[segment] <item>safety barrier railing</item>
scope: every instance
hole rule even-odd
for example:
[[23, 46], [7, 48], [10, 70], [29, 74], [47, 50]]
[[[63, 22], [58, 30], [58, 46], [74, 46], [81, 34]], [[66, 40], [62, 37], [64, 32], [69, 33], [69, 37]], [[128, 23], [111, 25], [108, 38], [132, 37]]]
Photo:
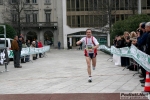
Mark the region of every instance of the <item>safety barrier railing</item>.
[[[50, 50], [50, 46], [45, 46], [41, 48], [31, 48], [33, 47], [26, 48], [22, 48], [21, 55], [22, 56], [30, 55], [33, 54], [37, 54], [46, 52]], [[13, 51], [11, 50], [7, 52], [9, 53], [8, 54], [9, 58], [13, 58], [14, 54], [13, 56]]]
[[111, 48], [106, 47], [105, 45], [101, 45], [99, 48], [99, 49], [108, 51], [109, 52], [112, 54], [113, 54], [123, 57], [128, 57], [133, 59], [146, 70], [149, 72], [150, 72], [150, 55], [148, 55], [145, 53], [136, 48], [134, 45], [131, 45], [131, 47], [117, 48], [113, 46], [111, 46]]

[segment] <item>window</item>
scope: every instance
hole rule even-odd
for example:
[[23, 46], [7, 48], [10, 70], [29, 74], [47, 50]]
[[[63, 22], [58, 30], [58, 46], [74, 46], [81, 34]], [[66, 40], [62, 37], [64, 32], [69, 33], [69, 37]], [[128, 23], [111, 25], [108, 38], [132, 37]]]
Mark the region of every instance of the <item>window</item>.
[[32, 0], [32, 3], [37, 3], [37, 0]]
[[93, 9], [96, 10], [97, 10], [98, 4], [97, 0], [93, 0]]
[[51, 0], [45, 0], [46, 5], [47, 4], [50, 4], [51, 2]]
[[[5, 47], [5, 40], [0, 40], [0, 47]], [[8, 47], [8, 40], [6, 40], [6, 47]]]
[[67, 16], [67, 25], [70, 26], [71, 26], [71, 16]]
[[26, 3], [30, 3], [30, 0], [26, 0]]
[[33, 14], [33, 22], [37, 22], [37, 14]]
[[76, 0], [76, 11], [79, 11], [79, 0]]
[[78, 10], [83, 11], [84, 11], [84, 7], [85, 9], [84, 5], [84, 1], [82, 0], [80, 0], [79, 4], [80, 2], [79, 6], [80, 4], [80, 9]]
[[46, 22], [50, 22], [51, 20], [50, 21], [51, 16], [50, 18], [51, 14], [52, 13], [46, 13]]
[[71, 6], [70, 5], [70, 0], [67, 0], [67, 11], [70, 11]]
[[12, 22], [17, 22], [17, 14], [13, 14], [12, 17]]
[[17, 0], [11, 0], [11, 3], [17, 3]]
[[150, 9], [150, 0], [147, 0], [147, 9]]
[[71, 0], [71, 11], [75, 11], [75, 0]]
[[30, 14], [26, 14], [26, 22], [30, 22]]
[[89, 8], [88, 4], [89, 6], [88, 0], [85, 0], [85, 11], [88, 11], [88, 6]]
[[0, 4], [3, 4], [3, 0], [0, 0]]

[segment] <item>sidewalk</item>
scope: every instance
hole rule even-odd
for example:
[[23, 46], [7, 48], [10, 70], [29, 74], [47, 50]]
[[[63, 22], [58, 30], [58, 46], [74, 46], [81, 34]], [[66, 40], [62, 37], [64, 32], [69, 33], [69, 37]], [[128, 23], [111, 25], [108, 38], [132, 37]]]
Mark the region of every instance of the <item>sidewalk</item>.
[[[107, 59], [111, 57], [110, 56], [99, 51], [98, 53], [97, 60], [97, 66], [95, 71], [92, 71], [93, 81], [92, 83], [88, 83], [88, 77], [86, 69], [86, 63], [85, 59], [83, 55], [83, 51], [75, 50], [60, 50], [54, 49], [47, 53], [47, 57], [43, 58], [40, 58], [35, 61], [23, 64], [22, 63], [23, 68], [19, 69], [15, 69], [13, 66], [13, 62], [11, 62], [8, 66], [8, 70], [11, 70], [8, 72], [0, 73], [0, 94], [18, 94], [39, 93], [109, 93], [130, 92], [140, 92], [144, 89], [141, 85], [139, 81], [140, 79], [137, 75], [133, 76], [133, 74], [137, 72], [130, 71], [126, 69], [123, 72], [123, 67], [117, 66], [115, 66], [113, 62], [107, 61]], [[4, 70], [4, 66], [0, 66], [0, 71]]]

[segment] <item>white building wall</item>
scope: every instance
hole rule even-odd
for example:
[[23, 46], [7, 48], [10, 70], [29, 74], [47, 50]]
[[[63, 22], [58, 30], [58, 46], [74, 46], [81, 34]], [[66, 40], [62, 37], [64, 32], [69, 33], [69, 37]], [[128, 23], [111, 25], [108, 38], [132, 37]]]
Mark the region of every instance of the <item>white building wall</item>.
[[[67, 10], [66, 5], [66, 0], [63, 0], [62, 4], [63, 16], [63, 36], [64, 48], [67, 48], [67, 35], [74, 33], [81, 32], [82, 30], [82, 32], [87, 30], [85, 29], [88, 29], [88, 27], [86, 28], [70, 28], [67, 24], [67, 13], [66, 8]], [[99, 30], [94, 30], [97, 32], [99, 32]], [[71, 39], [70, 40], [71, 42]]]

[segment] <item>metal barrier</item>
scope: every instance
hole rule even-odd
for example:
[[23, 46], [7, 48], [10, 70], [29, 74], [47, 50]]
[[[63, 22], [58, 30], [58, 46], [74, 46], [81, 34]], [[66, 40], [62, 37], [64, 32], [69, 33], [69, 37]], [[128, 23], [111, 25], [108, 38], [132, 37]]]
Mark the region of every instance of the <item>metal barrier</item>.
[[112, 48], [109, 48], [104, 45], [103, 45], [98, 48], [104, 50], [105, 50], [113, 54], [115, 54], [119, 56], [132, 58], [133, 59], [146, 70], [149, 72], [150, 72], [150, 55], [148, 55], [145, 53], [136, 48], [134, 45], [131, 45], [130, 49], [129, 47], [119, 48], [117, 48], [113, 46], [110, 47]]

